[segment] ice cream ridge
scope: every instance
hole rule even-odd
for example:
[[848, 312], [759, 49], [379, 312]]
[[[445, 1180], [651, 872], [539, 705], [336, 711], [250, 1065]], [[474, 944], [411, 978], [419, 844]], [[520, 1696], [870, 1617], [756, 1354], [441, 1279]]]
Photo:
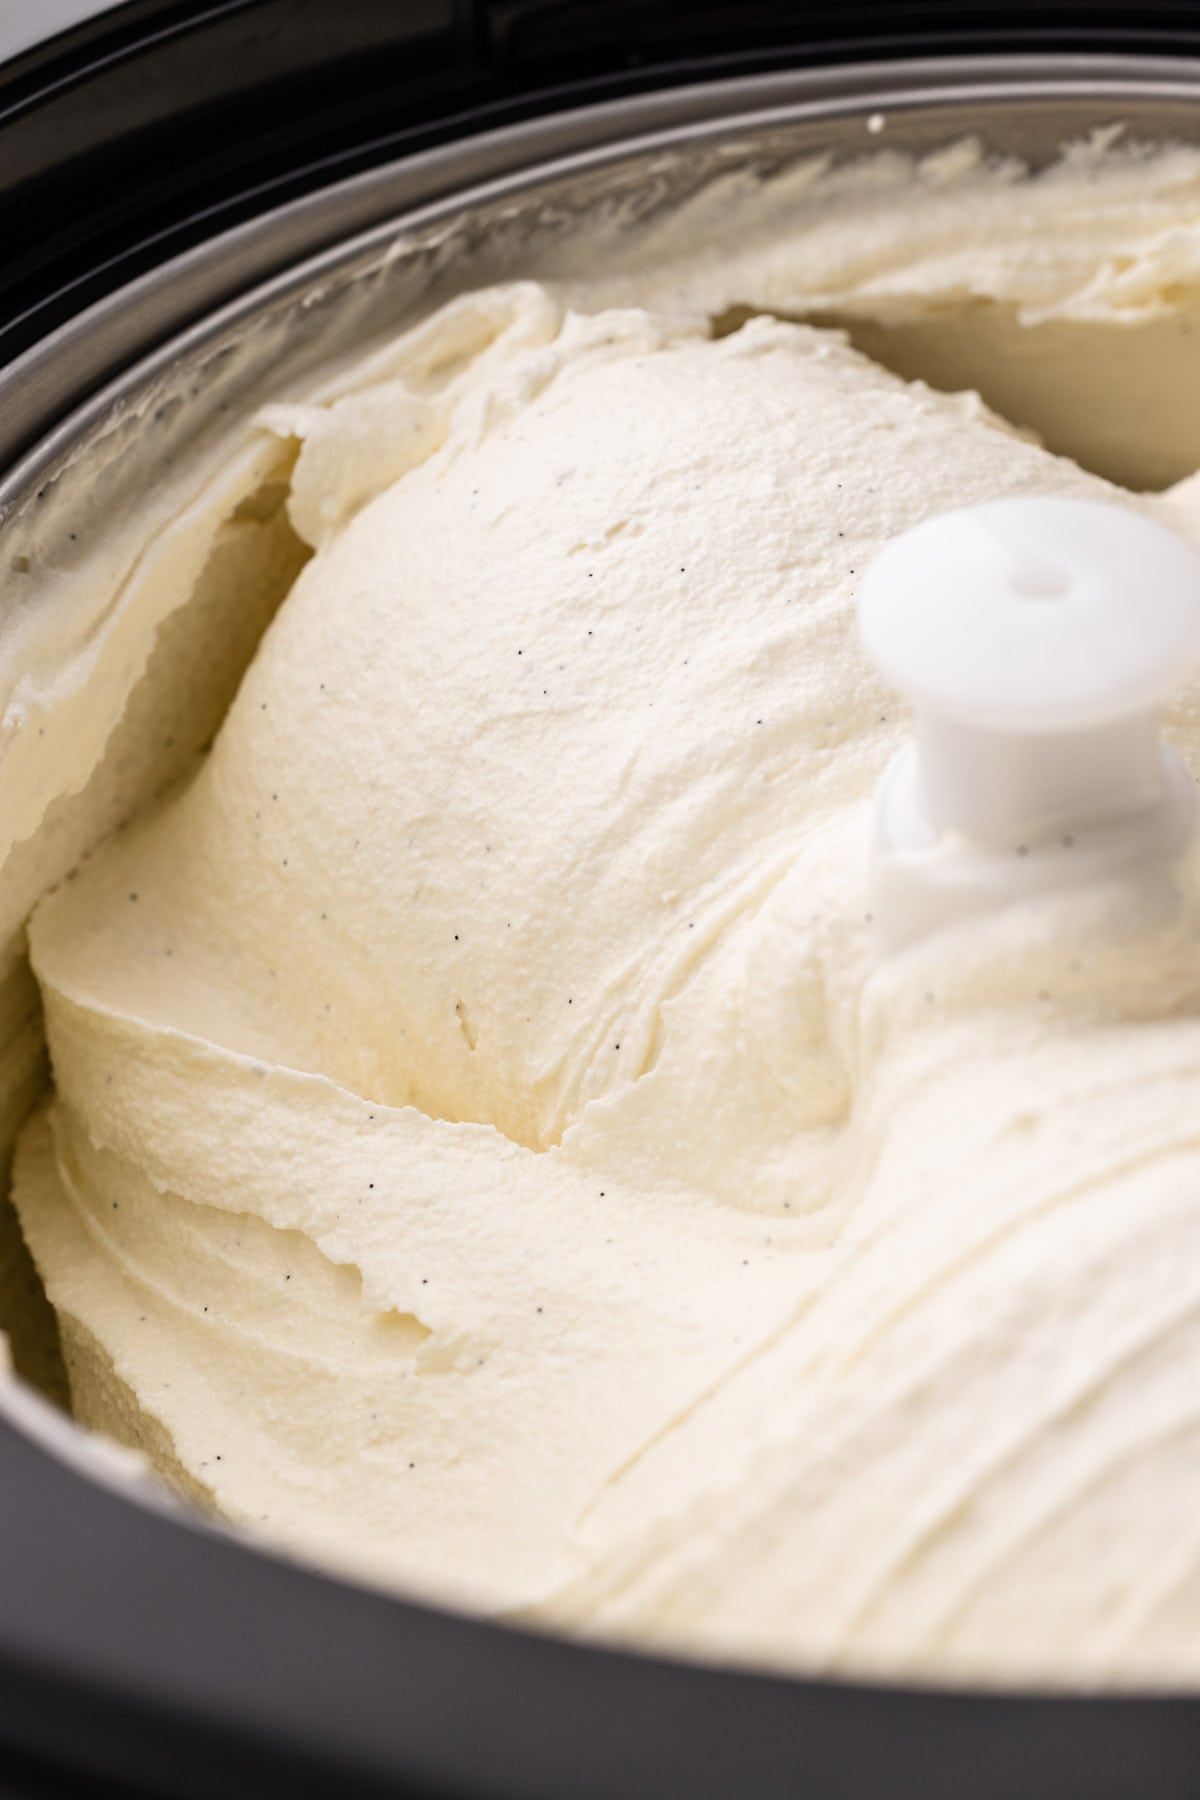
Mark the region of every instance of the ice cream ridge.
[[[573, 306], [569, 294], [528, 281], [452, 300], [335, 400], [271, 406], [256, 431], [290, 453], [290, 522], [310, 550], [194, 779], [113, 836], [38, 906], [29, 929], [56, 1085], [21, 1140], [15, 1193], [22, 1226], [61, 1323], [76, 1415], [143, 1452], [179, 1490], [316, 1563], [490, 1615], [769, 1667], [1077, 1684], [1200, 1681], [1200, 1148], [1200, 925], [1190, 787], [1200, 768], [1200, 713], [1194, 681], [1167, 704], [1171, 814], [1158, 880], [1102, 856], [1086, 880], [1016, 878], [996, 903], [946, 906], [929, 929], [884, 929], [914, 890], [888, 881], [911, 851], [917, 887], [967, 826], [935, 817], [929, 844], [877, 839], [879, 783], [941, 695], [867, 654], [855, 616], [866, 571], [922, 522], [1007, 502], [1053, 500], [1200, 560], [1200, 487], [1139, 496], [1048, 452], [980, 402], [891, 374], [835, 331], [762, 314], [715, 334], [689, 304]], [[1136, 701], [1154, 747], [1161, 701], [1195, 667], [1197, 594], [1179, 601], [1178, 669], [1152, 669]], [[973, 553], [934, 594], [931, 644], [972, 643]], [[989, 854], [1036, 871], [1075, 835], [1052, 805], [1029, 843], [992, 831]], [[1101, 653], [1090, 638], [1063, 678], [1094, 700]], [[1094, 527], [1079, 542], [1088, 569], [1117, 566]], [[1130, 805], [1157, 805], [1155, 748]], [[1084, 704], [1044, 733], [1101, 729]], [[1135, 608], [1165, 592], [1151, 558]]]

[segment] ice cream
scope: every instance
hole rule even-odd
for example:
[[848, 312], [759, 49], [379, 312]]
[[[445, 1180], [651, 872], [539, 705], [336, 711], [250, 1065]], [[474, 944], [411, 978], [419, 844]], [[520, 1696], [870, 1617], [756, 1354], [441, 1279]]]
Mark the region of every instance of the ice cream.
[[[268, 407], [222, 487], [192, 508], [196, 555], [232, 506], [274, 545], [286, 594], [196, 775], [114, 834], [38, 905], [29, 928], [56, 1089], [22, 1136], [15, 1193], [23, 1230], [60, 1322], [77, 1416], [143, 1451], [181, 1490], [315, 1561], [483, 1611], [761, 1664], [1009, 1679], [1195, 1682], [1200, 1676], [1200, 1556], [1189, 1504], [1200, 1451], [1196, 1172], [1190, 1101], [1200, 1074], [1195, 870], [1154, 909], [1114, 889], [1041, 898], [879, 959], [864, 905], [864, 807], [907, 720], [857, 646], [853, 602], [863, 568], [896, 532], [942, 509], [1006, 495], [1060, 493], [1142, 507], [1200, 541], [1200, 489], [1135, 496], [1018, 432], [977, 398], [906, 382], [825, 327], [730, 309], [923, 321], [971, 276], [1014, 321], [1181, 334], [1200, 291], [1200, 173], [1179, 158], [1074, 161], [1035, 184], [953, 160], [915, 172], [894, 159], [817, 205], [818, 173], [770, 196], [793, 220], [723, 260], [665, 249], [591, 284], [518, 282], [455, 300], [320, 396]], [[176, 538], [142, 607], [149, 617], [195, 578]], [[1173, 741], [1200, 772], [1200, 733], [1192, 695], [1172, 715]], [[900, 180], [926, 230], [903, 253], [891, 233]], [[286, 483], [288, 530], [245, 492]], [[1034, 227], [1074, 200], [1074, 230], [1042, 243]]]

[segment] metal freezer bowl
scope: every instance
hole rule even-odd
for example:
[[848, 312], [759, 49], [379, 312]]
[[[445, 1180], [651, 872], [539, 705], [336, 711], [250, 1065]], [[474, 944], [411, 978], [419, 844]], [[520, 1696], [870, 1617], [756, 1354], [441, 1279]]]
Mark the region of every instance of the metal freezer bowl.
[[[294, 1793], [621, 1796], [920, 1795], [929, 1800], [1132, 1795], [1155, 1800], [1192, 1793], [1200, 1760], [1200, 1700], [1161, 1697], [1100, 1699], [1005, 1696], [778, 1679], [609, 1652], [457, 1618], [315, 1575], [188, 1514], [130, 1476], [22, 1385], [0, 1383], [0, 1773], [13, 1794], [106, 1789], [176, 1795]], [[228, 414], [371, 342], [454, 290], [512, 273], [539, 274], [613, 197], [640, 218], [740, 163], [774, 166], [822, 147], [847, 156], [868, 148], [867, 116], [886, 113], [891, 145], [923, 150], [973, 130], [993, 148], [1044, 163], [1064, 139], [1122, 117], [1135, 137], [1200, 140], [1200, 64], [1066, 55], [860, 65], [679, 88], [534, 120], [430, 149], [295, 201], [148, 272], [30, 347], [5, 373], [0, 442], [3, 461], [26, 449], [0, 484], [0, 517], [16, 542], [51, 494], [58, 529], [89, 499], [86, 450], [121, 448], [108, 463], [106, 505], [150, 478], [137, 424], [150, 407], [173, 447], [219, 437]]]

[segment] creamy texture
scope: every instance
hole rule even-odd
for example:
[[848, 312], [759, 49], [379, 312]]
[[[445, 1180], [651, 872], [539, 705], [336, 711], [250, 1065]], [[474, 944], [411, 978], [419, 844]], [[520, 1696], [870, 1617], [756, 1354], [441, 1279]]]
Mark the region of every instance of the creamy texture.
[[[1031, 184], [965, 154], [916, 170], [884, 157], [852, 189], [812, 170], [781, 185], [733, 257], [683, 252], [667, 232], [657, 265], [578, 286], [519, 283], [459, 299], [314, 398], [269, 408], [225, 476], [285, 599], [196, 774], [105, 844], [38, 907], [29, 930], [57, 1090], [23, 1135], [15, 1191], [23, 1229], [60, 1320], [77, 1415], [142, 1450], [182, 1490], [311, 1557], [420, 1593], [500, 1613], [759, 1663], [1056, 1680], [1200, 1679], [1200, 1552], [1188, 1511], [1200, 1442], [1192, 1109], [1200, 1052], [1194, 872], [1154, 917], [1115, 892], [1038, 903], [879, 962], [863, 906], [864, 804], [907, 723], [858, 650], [852, 613], [859, 574], [887, 538], [937, 510], [1003, 494], [1066, 493], [1143, 507], [1200, 541], [1198, 483], [1138, 499], [1015, 432], [971, 394], [942, 394], [889, 373], [827, 329], [729, 310], [932, 312], [966, 281], [1022, 322], [1181, 321], [1200, 281], [1197, 159], [1075, 161]], [[184, 601], [230, 499], [208, 493], [147, 590], [161, 619]], [[1200, 713], [1185, 695], [1169, 725], [1200, 773]], [[923, 229], [899, 243], [900, 194]], [[1037, 239], [1070, 200], [1073, 231]]]

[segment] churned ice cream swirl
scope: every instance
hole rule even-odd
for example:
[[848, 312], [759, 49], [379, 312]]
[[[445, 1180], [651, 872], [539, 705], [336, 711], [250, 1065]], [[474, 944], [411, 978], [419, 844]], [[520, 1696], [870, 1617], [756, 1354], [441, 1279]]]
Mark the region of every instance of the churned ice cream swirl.
[[[1200, 1214], [1193, 1112], [1200, 1076], [1200, 964], [1193, 876], [1152, 916], [1112, 892], [1034, 903], [877, 962], [863, 909], [864, 805], [906, 722], [856, 644], [853, 599], [864, 565], [892, 535], [938, 510], [1008, 494], [1088, 495], [1153, 509], [1200, 540], [1195, 486], [1137, 499], [1012, 431], [972, 394], [946, 395], [886, 372], [833, 332], [762, 316], [718, 337], [693, 313], [628, 305], [581, 312], [532, 282], [464, 297], [416, 329], [337, 400], [268, 409], [259, 428], [290, 457], [290, 520], [311, 549], [194, 780], [112, 838], [37, 908], [30, 934], [56, 1079], [54, 1100], [24, 1134], [16, 1191], [23, 1227], [60, 1317], [78, 1415], [145, 1451], [184, 1490], [305, 1555], [418, 1592], [500, 1613], [778, 1665], [1080, 1680], [1200, 1679], [1200, 1544], [1192, 1502], [1200, 1466]], [[1200, 770], [1200, 716], [1186, 699], [1173, 738]]]

